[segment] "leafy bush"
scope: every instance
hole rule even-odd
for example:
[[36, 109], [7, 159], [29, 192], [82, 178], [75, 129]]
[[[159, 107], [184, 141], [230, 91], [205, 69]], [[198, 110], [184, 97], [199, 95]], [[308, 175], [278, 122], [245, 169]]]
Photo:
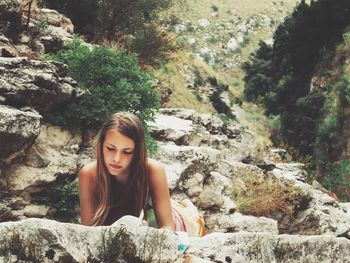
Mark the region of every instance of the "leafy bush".
[[101, 35], [102, 38], [106, 38], [109, 40], [115, 40], [125, 34], [134, 34], [139, 30], [146, 29], [149, 24], [157, 19], [160, 11], [165, 10], [171, 7], [173, 3], [172, 0], [150, 0], [146, 1], [142, 0], [129, 1], [117, 0], [107, 0], [103, 1], [98, 1], [98, 6], [95, 31], [95, 36]]
[[348, 105], [350, 105], [350, 82], [349, 78], [343, 77], [336, 86], [336, 88], [340, 93], [340, 97], [343, 98]]
[[132, 41], [131, 46], [131, 50], [139, 55], [141, 61], [155, 62], [155, 58], [160, 59], [165, 59], [173, 52], [179, 50], [180, 46], [172, 35], [164, 29], [154, 24], [150, 24], [142, 28], [136, 32], [135, 37]]
[[110, 41], [115, 40], [126, 34], [133, 34], [138, 30], [143, 28], [146, 23], [156, 20], [160, 11], [169, 8], [172, 4], [172, 0], [150, 0], [146, 1], [140, 0], [131, 1], [115, 0], [107, 0], [103, 1], [93, 0], [42, 0], [42, 3], [49, 8], [57, 10], [67, 15], [72, 21], [79, 33], [86, 34], [95, 39], [101, 40], [106, 38]]
[[259, 48], [255, 55], [251, 56], [250, 61], [243, 63], [242, 67], [245, 72], [245, 78], [244, 76], [245, 83], [245, 87], [244, 92], [245, 98], [249, 101], [254, 101], [260, 96], [265, 96], [268, 90], [272, 83], [271, 60], [273, 49], [265, 43], [261, 41], [259, 44]]
[[217, 6], [216, 5], [212, 5], [211, 7], [214, 12], [218, 12], [219, 10]]
[[342, 201], [346, 201], [350, 200], [349, 181], [350, 183], [350, 162], [347, 160], [341, 160], [333, 163], [329, 162], [323, 162], [319, 161], [319, 162], [323, 169], [323, 173], [326, 174], [321, 178], [319, 178], [320, 183], [327, 189], [332, 192], [336, 193]]
[[100, 46], [90, 48], [83, 45], [79, 39], [76, 39], [71, 42], [61, 51], [56, 54], [51, 54], [48, 58], [60, 61], [68, 65], [71, 77], [75, 79], [81, 88], [87, 92], [82, 96], [76, 102], [68, 106], [64, 105], [56, 114], [56, 120], [61, 123], [73, 128], [77, 127], [90, 128], [99, 128], [105, 119], [112, 113], [119, 111], [127, 111], [132, 112], [138, 115], [143, 122], [151, 120], [159, 106], [159, 95], [154, 91], [152, 87], [155, 80], [153, 76], [141, 70], [136, 56], [127, 54], [125, 50], [121, 50], [117, 54], [114, 50]]
[[79, 39], [76, 39], [71, 42], [62, 50], [57, 53], [48, 56], [49, 59], [57, 60], [67, 64], [71, 77], [77, 81], [79, 85], [86, 93], [79, 98], [73, 103], [69, 105], [63, 105], [50, 115], [45, 116], [48, 121], [74, 129], [83, 128], [98, 129], [109, 115], [115, 112], [122, 111], [127, 111], [138, 115], [141, 120], [144, 124], [146, 129], [146, 141], [147, 147], [151, 154], [155, 153], [157, 146], [149, 134], [148, 134], [146, 122], [152, 120], [156, 111], [159, 107], [159, 94], [152, 88], [155, 81], [154, 76], [141, 70], [138, 64], [137, 57], [122, 50], [117, 53], [112, 49], [100, 46], [96, 46], [91, 48], [83, 45]]
[[51, 208], [53, 208], [57, 211], [52, 215], [53, 219], [64, 222], [69, 222], [78, 223], [78, 214], [77, 209], [79, 206], [79, 195], [78, 184], [76, 180], [72, 181], [66, 178], [61, 178], [59, 184], [54, 187], [49, 187], [37, 197], [35, 197], [35, 193], [33, 196], [38, 202], [43, 203]]
[[[244, 63], [243, 68], [246, 74], [244, 79], [246, 83], [244, 93], [248, 101], [254, 101], [261, 96], [268, 114], [280, 115], [282, 123], [281, 130], [285, 143], [297, 149], [301, 154], [308, 155], [313, 154], [316, 140], [317, 122], [322, 115], [322, 110], [324, 99], [324, 94], [310, 92], [310, 84], [318, 65], [322, 62], [330, 60], [334, 53], [334, 48], [343, 38], [344, 29], [350, 24], [350, 10], [348, 1], [342, 0], [336, 2], [328, 0], [320, 0], [307, 3], [303, 0], [277, 29], [274, 35], [274, 43], [273, 48], [260, 42], [260, 48], [251, 58], [249, 62]], [[346, 89], [347, 84], [341, 86]], [[306, 109], [311, 109], [311, 112]]]

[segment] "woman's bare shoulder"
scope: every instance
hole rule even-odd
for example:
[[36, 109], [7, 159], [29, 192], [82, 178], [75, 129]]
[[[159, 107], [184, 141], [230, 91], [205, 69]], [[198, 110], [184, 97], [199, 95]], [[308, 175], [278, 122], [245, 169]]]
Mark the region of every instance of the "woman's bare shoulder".
[[147, 164], [146, 163], [149, 176], [149, 180], [150, 178], [151, 182], [153, 181], [157, 181], [161, 178], [165, 177], [165, 170], [164, 165], [160, 162], [153, 159], [148, 159]]
[[149, 171], [152, 172], [157, 171], [164, 170], [164, 165], [160, 162], [156, 160], [152, 159], [149, 158], [146, 164]]
[[97, 163], [96, 161], [92, 161], [94, 162], [89, 163], [81, 168], [79, 173], [79, 177], [80, 179], [84, 179], [92, 182], [96, 182], [97, 178]]

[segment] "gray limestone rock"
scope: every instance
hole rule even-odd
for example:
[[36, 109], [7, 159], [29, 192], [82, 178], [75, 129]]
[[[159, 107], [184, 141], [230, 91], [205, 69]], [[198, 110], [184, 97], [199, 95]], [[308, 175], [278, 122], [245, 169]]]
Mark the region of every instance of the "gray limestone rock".
[[24, 111], [13, 108], [8, 106], [0, 105], [0, 150], [1, 148], [0, 156], [0, 160], [5, 163], [10, 164], [12, 160], [24, 152], [29, 146], [33, 144], [40, 132], [40, 122], [41, 116], [37, 112], [33, 111]]
[[18, 57], [14, 58], [0, 58], [0, 72], [1, 76], [0, 81], [0, 96], [5, 98], [5, 104], [17, 107], [28, 106], [32, 107], [41, 113], [50, 111], [56, 106], [60, 104], [68, 103], [81, 94], [81, 90], [77, 88], [77, 83], [69, 77], [67, 68], [63, 63], [56, 62], [32, 60], [24, 57]]
[[178, 240], [176, 235], [169, 231], [163, 230], [158, 230], [146, 227], [133, 227], [123, 224], [117, 224], [113, 226], [105, 227], [89, 227], [80, 225], [60, 223], [56, 221], [44, 219], [28, 219], [17, 222], [10, 222], [0, 223], [0, 262], [17, 262], [24, 259], [30, 262], [41, 262], [45, 263], [52, 262], [162, 262], [166, 263], [177, 262], [182, 262], [180, 253], [177, 250], [177, 244]]

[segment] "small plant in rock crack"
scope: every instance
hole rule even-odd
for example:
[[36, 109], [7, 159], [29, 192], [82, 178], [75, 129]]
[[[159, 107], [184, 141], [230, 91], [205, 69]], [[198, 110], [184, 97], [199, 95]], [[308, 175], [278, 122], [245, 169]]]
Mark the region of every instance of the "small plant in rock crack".
[[48, 19], [43, 16], [38, 16], [36, 19], [34, 26], [28, 28], [27, 31], [29, 35], [30, 39], [30, 45], [33, 46], [35, 41], [39, 39], [39, 38], [47, 33], [48, 29]]
[[[136, 255], [136, 246], [132, 241], [127, 231], [123, 226], [117, 233], [112, 233], [112, 229], [107, 229], [102, 232], [101, 240], [98, 249], [99, 254], [95, 257], [90, 259], [89, 262], [94, 263], [106, 263], [119, 262], [123, 258], [129, 260]], [[129, 261], [137, 263], [142, 261]]]
[[40, 203], [43, 203], [57, 210], [51, 218], [61, 222], [69, 222], [78, 223], [78, 214], [76, 210], [79, 206], [79, 195], [78, 184], [76, 180], [72, 181], [70, 178], [62, 177], [57, 183], [57, 185], [53, 187], [48, 187], [46, 190], [42, 192], [40, 196], [36, 197], [33, 195], [36, 200]]
[[[161, 257], [165, 238], [165, 232], [163, 232], [159, 233], [159, 231], [151, 233], [150, 234], [148, 230], [144, 238], [142, 254], [140, 255], [142, 259], [142, 262], [148, 263], [157, 262], [162, 262], [162, 261]], [[158, 258], [155, 256], [158, 255]], [[147, 229], [150, 230], [150, 228]]]
[[142, 241], [141, 249], [137, 249], [135, 242], [131, 238], [131, 234], [122, 226], [117, 233], [112, 233], [112, 229], [106, 229], [102, 234], [101, 240], [98, 249], [98, 253], [95, 257], [91, 256], [88, 258], [87, 262], [92, 263], [108, 263], [119, 262], [123, 261], [137, 263], [143, 263], [162, 262], [161, 258], [163, 247], [164, 249], [163, 242], [165, 238], [165, 232], [160, 233], [157, 231], [151, 233], [147, 231], [143, 240], [141, 239], [137, 239]]
[[37, 245], [39, 241], [34, 239], [34, 237], [30, 237], [29, 235], [25, 236], [21, 235], [18, 230], [14, 228], [8, 230], [9, 234], [0, 238], [0, 255], [3, 259], [10, 260], [9, 262], [15, 258], [16, 258], [17, 262], [27, 262], [38, 263], [43, 262], [43, 258]]

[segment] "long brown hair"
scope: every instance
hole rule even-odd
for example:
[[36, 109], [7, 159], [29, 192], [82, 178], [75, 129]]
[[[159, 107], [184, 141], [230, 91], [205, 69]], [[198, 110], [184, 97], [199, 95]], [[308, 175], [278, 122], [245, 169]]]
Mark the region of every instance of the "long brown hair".
[[[145, 140], [144, 129], [142, 124], [138, 117], [133, 114], [124, 112], [119, 112], [110, 116], [104, 123], [98, 133], [96, 139], [97, 181], [97, 186], [98, 192], [96, 196], [96, 208], [94, 217], [91, 222], [93, 226], [113, 223], [107, 221], [118, 219], [127, 208], [127, 213], [135, 216], [139, 216], [140, 212], [145, 208], [148, 196], [148, 178], [146, 166], [147, 158], [147, 153], [145, 145]], [[103, 145], [107, 132], [114, 129], [136, 142], [133, 158], [131, 164], [127, 182], [123, 186], [116, 189], [111, 189], [112, 183], [112, 178], [105, 165], [103, 153]], [[111, 202], [118, 200], [117, 206]]]

